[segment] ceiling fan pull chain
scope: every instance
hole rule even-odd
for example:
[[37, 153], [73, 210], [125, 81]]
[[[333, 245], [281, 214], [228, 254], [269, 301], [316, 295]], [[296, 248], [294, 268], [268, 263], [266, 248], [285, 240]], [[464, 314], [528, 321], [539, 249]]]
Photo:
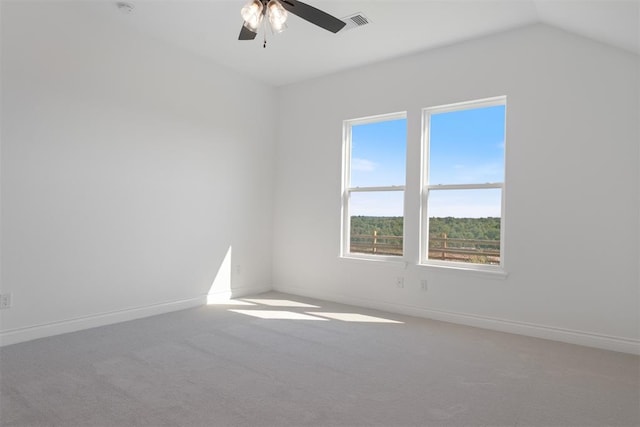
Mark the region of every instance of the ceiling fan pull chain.
[[[264, 43], [262, 43], [262, 48], [265, 49], [267, 48], [267, 21], [268, 20], [264, 19], [262, 21], [262, 35], [264, 38]], [[264, 11], [265, 16], [267, 13], [267, 9], [265, 6]]]
[[[266, 36], [266, 20], [263, 19], [263, 35], [264, 39], [263, 44], [263, 48], [266, 48], [267, 41]], [[265, 8], [265, 12], [266, 14], [266, 10]]]

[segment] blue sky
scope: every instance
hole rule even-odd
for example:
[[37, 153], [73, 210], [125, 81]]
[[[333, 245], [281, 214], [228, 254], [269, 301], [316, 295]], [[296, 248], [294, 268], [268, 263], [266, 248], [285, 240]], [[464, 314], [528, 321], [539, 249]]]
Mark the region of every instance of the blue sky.
[[[505, 106], [495, 106], [435, 114], [431, 116], [430, 133], [430, 159], [429, 184], [462, 184], [500, 182], [504, 181], [504, 128]], [[352, 126], [352, 157], [351, 186], [375, 186], [404, 185], [406, 169], [406, 119], [401, 119]], [[430, 191], [430, 216], [479, 217], [500, 216], [500, 190], [487, 189], [483, 190], [466, 190]], [[351, 215], [402, 216], [402, 192], [388, 193], [360, 193], [351, 195]]]
[[354, 126], [352, 128], [352, 149], [351, 186], [376, 186], [405, 185], [406, 143], [406, 119], [399, 119]]
[[504, 181], [504, 122], [505, 106], [496, 106], [436, 114], [432, 115], [430, 125], [429, 184], [461, 184], [499, 182]]

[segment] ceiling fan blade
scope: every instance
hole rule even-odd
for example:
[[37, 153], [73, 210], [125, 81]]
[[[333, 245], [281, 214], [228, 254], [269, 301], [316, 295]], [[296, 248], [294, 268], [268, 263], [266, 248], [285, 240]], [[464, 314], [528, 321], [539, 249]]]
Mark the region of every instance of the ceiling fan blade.
[[243, 25], [241, 29], [241, 31], [239, 35], [239, 40], [252, 40], [256, 38], [257, 33], [255, 33], [250, 30]]
[[297, 0], [280, 0], [283, 7], [289, 12], [296, 15], [305, 20], [329, 31], [336, 33], [344, 27], [347, 24], [341, 20], [330, 15], [318, 9]]

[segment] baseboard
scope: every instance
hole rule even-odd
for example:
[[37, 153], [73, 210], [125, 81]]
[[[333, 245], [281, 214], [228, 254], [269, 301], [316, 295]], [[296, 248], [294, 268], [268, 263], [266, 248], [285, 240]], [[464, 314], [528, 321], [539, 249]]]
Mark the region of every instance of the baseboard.
[[267, 292], [272, 291], [274, 287], [270, 286], [248, 287], [239, 287], [231, 289], [231, 298], [240, 298], [246, 296], [252, 295], [256, 295]]
[[271, 291], [273, 287], [269, 286], [233, 288], [229, 291], [195, 297], [188, 299], [167, 302], [104, 313], [21, 328], [0, 331], [0, 347], [61, 334], [138, 319], [166, 313], [206, 305], [211, 299], [222, 299], [237, 298], [249, 295], [253, 295]]
[[[286, 293], [376, 309], [403, 314], [511, 333], [627, 353], [640, 355], [640, 340], [598, 334], [515, 321], [468, 314], [423, 308], [409, 305], [390, 303], [364, 298], [358, 298], [336, 293], [311, 291], [303, 288], [280, 286], [272, 287], [258, 287], [237, 288], [225, 295], [216, 295], [220, 297], [230, 297], [237, 298], [248, 295], [253, 295], [274, 290]], [[207, 296], [201, 296], [189, 299], [167, 302], [78, 318], [4, 331], [0, 332], [0, 347], [41, 338], [102, 326], [123, 322], [203, 305], [207, 304]]]
[[353, 297], [342, 294], [327, 292], [319, 292], [297, 287], [275, 286], [274, 290], [285, 293], [358, 306], [382, 310], [395, 313], [408, 315], [504, 332], [603, 349], [607, 350], [640, 355], [640, 340], [591, 333], [542, 325], [469, 314], [430, 309], [407, 305], [383, 302], [371, 299]]
[[206, 296], [200, 296], [198, 297], [144, 306], [70, 319], [27, 327], [8, 330], [0, 332], [0, 347], [41, 338], [102, 326], [138, 319], [199, 306], [206, 304]]
[[227, 291], [213, 292], [209, 293], [206, 297], [206, 303], [211, 304], [235, 298], [241, 298], [245, 296], [252, 295], [256, 295], [274, 290], [271, 286], [261, 286], [259, 287], [239, 287], [233, 288]]

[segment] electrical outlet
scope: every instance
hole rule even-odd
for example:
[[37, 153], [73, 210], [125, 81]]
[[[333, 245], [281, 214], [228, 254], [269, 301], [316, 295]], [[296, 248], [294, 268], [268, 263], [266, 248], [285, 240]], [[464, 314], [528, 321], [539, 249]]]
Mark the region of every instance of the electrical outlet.
[[426, 279], [422, 279], [420, 282], [421, 288], [421, 290], [426, 292], [428, 289], [428, 283]]
[[396, 286], [399, 288], [404, 288], [404, 278], [402, 277], [397, 277], [396, 280]]
[[0, 309], [7, 309], [11, 307], [11, 295], [12, 294], [9, 293], [5, 294], [1, 294], [0, 297]]

